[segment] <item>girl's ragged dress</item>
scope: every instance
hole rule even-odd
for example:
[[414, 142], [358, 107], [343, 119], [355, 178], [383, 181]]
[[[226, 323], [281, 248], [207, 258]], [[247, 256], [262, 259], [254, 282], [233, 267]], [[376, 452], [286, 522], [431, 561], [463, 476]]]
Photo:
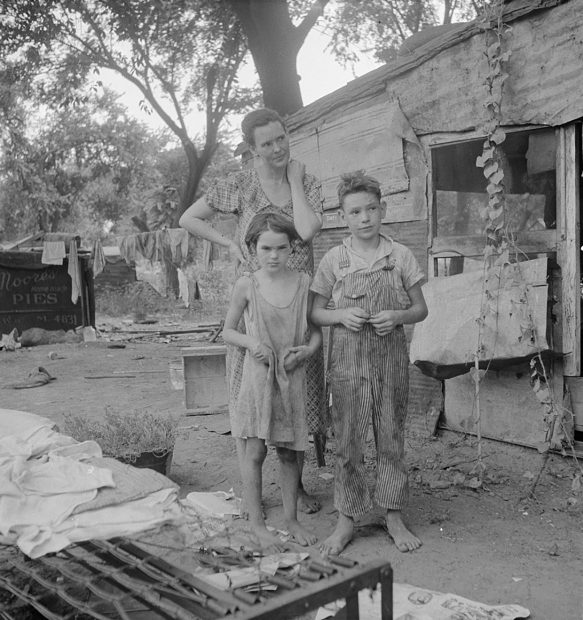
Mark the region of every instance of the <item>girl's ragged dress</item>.
[[[258, 267], [255, 257], [250, 253], [245, 243], [245, 237], [250, 223], [257, 214], [264, 211], [286, 214], [293, 222], [293, 206], [291, 198], [285, 206], [273, 206], [263, 190], [256, 169], [239, 171], [223, 179], [218, 179], [209, 189], [206, 195], [207, 202], [212, 209], [227, 213], [236, 213], [239, 217], [236, 239], [247, 261], [236, 270], [238, 276], [247, 271], [255, 271]], [[324, 365], [323, 347], [307, 360], [306, 365], [307, 385], [306, 416], [309, 433], [325, 435], [329, 425], [328, 410], [325, 396]], [[228, 345], [227, 350], [227, 368], [230, 408], [236, 404], [241, 383], [244, 355], [244, 349]], [[288, 268], [313, 275], [313, 254], [311, 242], [301, 242], [294, 245], [294, 251], [287, 263]], [[317, 214], [322, 212], [322, 204], [319, 181], [310, 174], [306, 174], [304, 180], [305, 192], [309, 203]]]
[[307, 310], [310, 276], [300, 272], [297, 290], [291, 302], [285, 307], [274, 306], [261, 295], [256, 278], [253, 274], [242, 276], [250, 278], [250, 301], [244, 313], [246, 332], [254, 336], [271, 349], [272, 354], [268, 365], [258, 361], [247, 350], [244, 359], [241, 385], [237, 399], [230, 411], [232, 437], [257, 437], [271, 444], [303, 452], [308, 446], [308, 432], [305, 413], [306, 372], [304, 363], [288, 373], [284, 368], [284, 357], [291, 347], [305, 344], [308, 332]]

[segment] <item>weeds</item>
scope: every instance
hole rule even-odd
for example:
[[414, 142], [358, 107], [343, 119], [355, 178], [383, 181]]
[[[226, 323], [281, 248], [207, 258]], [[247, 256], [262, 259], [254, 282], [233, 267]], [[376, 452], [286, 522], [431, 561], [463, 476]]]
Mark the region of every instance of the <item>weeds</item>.
[[104, 455], [128, 461], [134, 460], [142, 453], [154, 453], [159, 456], [166, 454], [173, 450], [176, 440], [180, 433], [179, 426], [183, 416], [162, 415], [141, 411], [135, 411], [128, 413], [119, 413], [106, 406], [104, 420], [91, 419], [75, 414], [65, 414], [64, 432], [80, 442], [91, 440], [96, 441], [101, 447]]

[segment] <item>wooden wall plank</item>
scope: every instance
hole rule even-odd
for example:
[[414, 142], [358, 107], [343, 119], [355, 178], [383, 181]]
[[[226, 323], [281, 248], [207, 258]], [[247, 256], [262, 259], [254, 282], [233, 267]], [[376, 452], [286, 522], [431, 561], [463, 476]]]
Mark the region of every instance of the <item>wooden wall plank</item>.
[[578, 148], [577, 125], [571, 125], [558, 130], [557, 172], [557, 223], [560, 241], [558, 249], [557, 260], [561, 269], [562, 279], [562, 343], [564, 376], [581, 376], [581, 330], [580, 245], [579, 183], [580, 167]]
[[575, 430], [578, 432], [583, 432], [583, 377], [566, 377], [566, 383], [571, 393], [571, 404], [573, 408]]
[[[530, 386], [529, 382], [528, 363], [510, 369], [501, 371], [481, 371], [480, 394], [481, 434], [485, 437], [535, 447], [544, 442], [546, 429], [543, 419], [543, 409]], [[475, 424], [474, 381], [471, 372], [445, 381], [445, 403], [444, 426], [449, 429], [475, 434], [477, 430]]]

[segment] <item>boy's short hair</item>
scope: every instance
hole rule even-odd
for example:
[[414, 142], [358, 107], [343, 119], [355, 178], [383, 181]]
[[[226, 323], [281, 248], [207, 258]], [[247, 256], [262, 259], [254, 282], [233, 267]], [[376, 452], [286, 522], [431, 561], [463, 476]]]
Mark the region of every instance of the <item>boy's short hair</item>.
[[343, 208], [343, 201], [345, 196], [350, 194], [362, 192], [373, 194], [381, 201], [381, 193], [380, 184], [375, 178], [365, 174], [364, 170], [359, 170], [347, 173], [341, 175], [341, 181], [337, 187], [337, 193], [340, 207]]
[[286, 234], [292, 246], [301, 240], [291, 219], [279, 213], [275, 212], [264, 211], [254, 216], [250, 223], [245, 236], [245, 243], [249, 249], [254, 249], [261, 234], [268, 230], [278, 233]]
[[249, 145], [255, 147], [255, 130], [256, 128], [265, 126], [272, 122], [279, 122], [286, 133], [287, 133], [287, 128], [281, 116], [274, 110], [267, 108], [259, 108], [248, 113], [243, 119], [241, 123], [241, 128], [244, 141]]

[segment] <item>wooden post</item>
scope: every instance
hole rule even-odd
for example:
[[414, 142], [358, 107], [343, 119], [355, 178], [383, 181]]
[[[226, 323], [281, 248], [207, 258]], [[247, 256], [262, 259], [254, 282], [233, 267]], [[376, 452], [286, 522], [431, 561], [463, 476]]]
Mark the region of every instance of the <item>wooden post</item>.
[[557, 260], [561, 268], [562, 280], [562, 332], [563, 370], [565, 376], [581, 376], [581, 302], [580, 279], [580, 245], [579, 183], [580, 165], [578, 148], [580, 140], [576, 124], [558, 128], [557, 155], [557, 230], [559, 240]]

